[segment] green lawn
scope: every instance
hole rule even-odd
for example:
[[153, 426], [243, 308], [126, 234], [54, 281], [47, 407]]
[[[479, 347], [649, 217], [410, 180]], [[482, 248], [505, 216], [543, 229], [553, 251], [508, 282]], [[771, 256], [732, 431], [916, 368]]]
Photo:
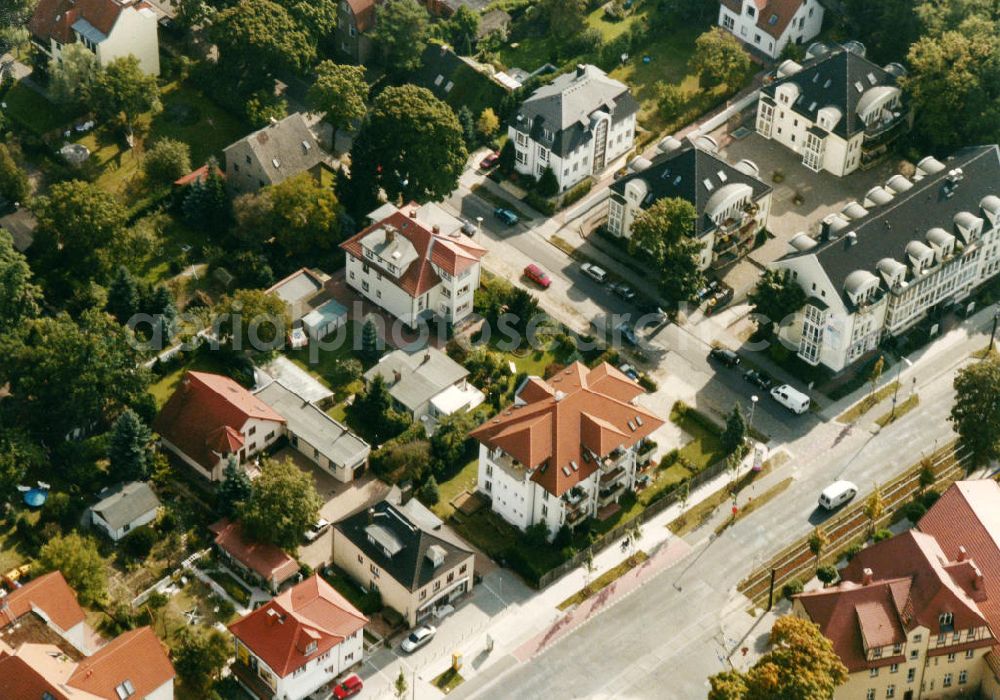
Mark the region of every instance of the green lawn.
[[[343, 360], [354, 358], [360, 360], [360, 356], [354, 351], [356, 337], [359, 331], [356, 321], [349, 321], [346, 326], [346, 331], [341, 342], [335, 348], [311, 350], [309, 346], [287, 351], [287, 355], [289, 359], [301, 368], [313, 374], [325, 385], [335, 392], [336, 398], [340, 401], [361, 388], [361, 382], [354, 382], [344, 385], [334, 386], [331, 382], [331, 377], [334, 373], [337, 363]], [[331, 335], [326, 342], [331, 342], [339, 336]]]
[[696, 474], [717, 461], [724, 459], [726, 455], [717, 431], [711, 430], [689, 413], [682, 414], [675, 409], [670, 413], [670, 420], [679, 426], [692, 437], [692, 440], [682, 447], [679, 452], [679, 457], [687, 461]]
[[364, 614], [372, 614], [378, 612], [382, 607], [378, 596], [363, 592], [359, 585], [350, 580], [345, 573], [333, 567], [327, 567], [320, 573], [323, 578], [352, 604]]
[[185, 372], [191, 370], [216, 373], [226, 375], [226, 367], [209, 352], [200, 352], [190, 356], [189, 360], [171, 371], [149, 386], [148, 390], [153, 396], [159, 409], [171, 396], [180, 382]]
[[71, 110], [67, 110], [54, 104], [40, 94], [20, 81], [12, 87], [4, 98], [7, 113], [24, 128], [38, 135], [42, 135], [59, 128], [68, 126], [77, 115]]
[[603, 7], [598, 7], [587, 16], [586, 21], [588, 27], [597, 29], [601, 34], [603, 41], [607, 43], [612, 41], [623, 35], [630, 30], [632, 26], [638, 23], [649, 21], [646, 10], [636, 10], [620, 21], [610, 21], [605, 17]]
[[557, 362], [555, 355], [548, 349], [529, 349], [525, 352], [520, 351], [505, 353], [505, 356], [508, 361], [513, 361], [517, 369], [517, 373], [525, 373], [531, 376], [536, 376], [543, 377], [547, 367], [553, 363]]
[[456, 474], [450, 479], [438, 485], [439, 501], [432, 508], [433, 512], [439, 517], [446, 520], [456, 511], [450, 502], [464, 491], [474, 492], [476, 487], [478, 470], [478, 457], [474, 457]]

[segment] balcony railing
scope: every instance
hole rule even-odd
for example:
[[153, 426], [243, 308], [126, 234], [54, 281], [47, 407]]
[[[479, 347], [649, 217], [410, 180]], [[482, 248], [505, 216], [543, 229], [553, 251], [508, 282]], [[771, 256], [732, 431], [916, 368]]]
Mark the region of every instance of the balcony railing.
[[567, 522], [570, 526], [575, 525], [583, 520], [587, 517], [588, 511], [585, 509], [577, 509], [569, 513], [567, 517]]
[[899, 135], [903, 131], [903, 127], [907, 124], [907, 119], [905, 113], [901, 113], [888, 120], [877, 120], [872, 124], [865, 128], [864, 135], [863, 148], [869, 148], [880, 144]]
[[620, 480], [627, 472], [624, 466], [620, 466], [612, 470], [604, 473], [600, 476], [600, 484], [602, 488], [606, 488]]
[[599, 492], [598, 502], [601, 507], [614, 500], [624, 492], [624, 484], [619, 483], [619, 484], [609, 489], [604, 489]]

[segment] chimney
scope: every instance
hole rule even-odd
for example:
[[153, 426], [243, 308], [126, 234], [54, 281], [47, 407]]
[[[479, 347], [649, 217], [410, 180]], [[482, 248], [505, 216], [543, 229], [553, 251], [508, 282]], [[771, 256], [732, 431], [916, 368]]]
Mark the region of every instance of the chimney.
[[388, 244], [394, 242], [396, 230], [392, 227], [388, 226], [385, 229], [385, 243]]
[[409, 211], [409, 218], [414, 219], [418, 218], [417, 217], [417, 209], [412, 207]]
[[393, 384], [397, 383], [402, 380], [401, 379], [401, 373], [397, 370], [393, 370]]
[[873, 581], [873, 573], [872, 569], [868, 568], [864, 568], [862, 572], [862, 585], [870, 585]]
[[431, 355], [429, 351], [429, 349], [425, 354], [421, 362], [421, 365], [427, 364], [431, 359]]
[[413, 485], [412, 480], [408, 480], [401, 484], [400, 485], [400, 506], [404, 506], [412, 499], [413, 493]]
[[432, 228], [433, 233], [437, 234], [440, 233], [440, 226], [438, 225], [434, 225]]
[[963, 546], [959, 546], [956, 561], [963, 562], [968, 559], [967, 549]]
[[857, 243], [857, 234], [853, 231], [851, 231], [846, 234], [845, 239], [845, 248], [849, 248]]
[[583, 77], [586, 72], [586, 67], [582, 64], [577, 64], [576, 69], [576, 77]]
[[374, 523], [375, 515], [375, 509], [372, 507], [370, 507], [367, 512], [368, 514], [368, 524], [370, 525]]
[[973, 566], [973, 576], [972, 585], [974, 590], [983, 590], [984, 584], [984, 578], [980, 568]]

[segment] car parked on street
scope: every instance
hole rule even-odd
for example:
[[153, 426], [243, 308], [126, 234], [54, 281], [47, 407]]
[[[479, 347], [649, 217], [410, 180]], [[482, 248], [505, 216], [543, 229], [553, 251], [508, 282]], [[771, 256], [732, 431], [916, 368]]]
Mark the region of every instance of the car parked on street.
[[614, 328], [617, 335], [619, 335], [624, 342], [634, 347], [639, 345], [638, 337], [634, 329], [627, 322], [623, 321]]
[[483, 170], [490, 170], [498, 164], [500, 156], [499, 151], [493, 151], [485, 157], [483, 159], [480, 163], [480, 168]]
[[519, 221], [519, 217], [512, 211], [503, 207], [499, 207], [494, 210], [494, 216], [503, 223], [509, 226], [515, 226]]
[[551, 284], [551, 279], [543, 269], [536, 264], [532, 263], [525, 267], [523, 272], [526, 277], [544, 289], [547, 289]]
[[360, 677], [356, 674], [352, 674], [342, 681], [331, 686], [332, 694], [336, 700], [345, 700], [358, 694], [363, 688], [363, 683]]
[[780, 404], [792, 412], [796, 414], [800, 415], [808, 411], [811, 403], [809, 396], [787, 384], [785, 384], [772, 388], [770, 392], [771, 396]]
[[745, 381], [764, 390], [770, 389], [773, 383], [772, 379], [765, 373], [753, 369], [749, 369], [744, 373], [743, 377]]
[[583, 263], [580, 268], [582, 272], [596, 281], [602, 284], [607, 280], [608, 275], [606, 271], [598, 266], [590, 263]]
[[305, 539], [309, 542], [315, 541], [330, 526], [330, 522], [325, 519], [321, 518], [305, 532]]
[[840, 480], [835, 482], [823, 490], [819, 497], [818, 502], [821, 507], [827, 510], [833, 510], [854, 498], [858, 492], [858, 488], [854, 483], [844, 480]]
[[630, 301], [636, 297], [636, 292], [629, 286], [623, 283], [613, 283], [608, 287], [612, 292], [623, 299]]
[[735, 367], [739, 365], [741, 360], [738, 354], [728, 349], [721, 347], [713, 347], [710, 351], [709, 358], [717, 361], [729, 367]]
[[403, 641], [400, 648], [406, 653], [412, 653], [429, 643], [436, 633], [436, 627], [429, 625], [423, 625], [413, 630]]

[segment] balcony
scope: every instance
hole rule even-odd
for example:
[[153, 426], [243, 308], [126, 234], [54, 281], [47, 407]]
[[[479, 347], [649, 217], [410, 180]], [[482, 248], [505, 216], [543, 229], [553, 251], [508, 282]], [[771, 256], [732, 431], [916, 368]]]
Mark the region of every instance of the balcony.
[[608, 456], [601, 460], [601, 470], [605, 472], [622, 466], [627, 462], [629, 455], [628, 451], [617, 449]]
[[581, 504], [585, 500], [586, 492], [578, 487], [574, 487], [563, 495], [563, 499], [570, 508], [575, 508]]
[[598, 503], [601, 507], [617, 499], [624, 491], [624, 483], [618, 483], [618, 484], [608, 489], [603, 489], [599, 492]]
[[601, 474], [599, 482], [602, 490], [608, 488], [622, 479], [626, 475], [627, 471], [624, 466], [619, 466], [614, 469]]
[[235, 661], [231, 666], [231, 670], [233, 674], [244, 688], [250, 692], [252, 696], [260, 700], [272, 700], [275, 696], [274, 691], [258, 676], [254, 670], [239, 661]]
[[574, 510], [568, 514], [566, 521], [571, 527], [576, 525], [585, 520], [588, 515], [588, 509], [580, 509]]
[[643, 439], [645, 440], [639, 445], [637, 453], [637, 462], [640, 464], [645, 464], [650, 460], [658, 445], [653, 441]]

